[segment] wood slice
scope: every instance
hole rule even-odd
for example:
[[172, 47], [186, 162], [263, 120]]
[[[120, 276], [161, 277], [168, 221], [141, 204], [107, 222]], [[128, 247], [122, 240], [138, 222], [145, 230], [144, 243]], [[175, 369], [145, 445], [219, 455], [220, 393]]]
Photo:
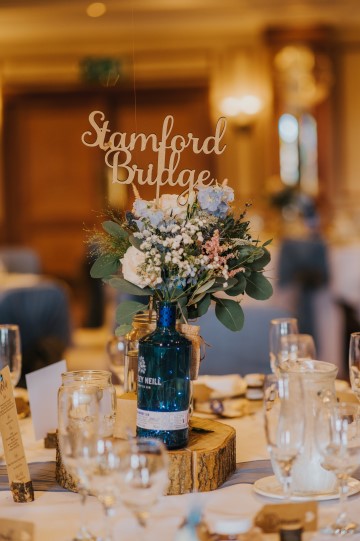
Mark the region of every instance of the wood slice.
[[[167, 494], [175, 495], [193, 492], [204, 492], [216, 489], [236, 470], [236, 434], [233, 428], [217, 421], [192, 417], [190, 423], [190, 435], [188, 447], [179, 450], [169, 451], [169, 485]], [[61, 454], [57, 446], [56, 461], [56, 479], [60, 486], [73, 491], [77, 491], [76, 481], [68, 474], [61, 460]]]

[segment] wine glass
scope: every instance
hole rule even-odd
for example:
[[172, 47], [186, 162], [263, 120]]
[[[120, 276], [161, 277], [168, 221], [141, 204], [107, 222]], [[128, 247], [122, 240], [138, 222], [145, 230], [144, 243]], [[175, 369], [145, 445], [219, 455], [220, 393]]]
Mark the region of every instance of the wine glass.
[[281, 336], [280, 341], [279, 355], [280, 359], [280, 363], [286, 360], [292, 361], [296, 361], [299, 359], [316, 359], [316, 350], [314, 340], [310, 334], [305, 334], [300, 333], [296, 334], [288, 334]]
[[349, 370], [351, 387], [358, 400], [360, 401], [360, 332], [355, 332], [350, 334], [349, 349]]
[[305, 418], [303, 410], [299, 405], [303, 403], [303, 390], [300, 378], [288, 378], [285, 373], [278, 376], [272, 374], [265, 376], [264, 389], [264, 410], [265, 432], [267, 445], [275, 472], [280, 479], [283, 486], [284, 500], [290, 500], [291, 496], [291, 491], [292, 469], [294, 463], [302, 451], [304, 445], [305, 435]]
[[11, 380], [14, 388], [18, 384], [21, 374], [22, 362], [20, 333], [19, 326], [14, 324], [2, 324], [0, 327], [0, 369], [2, 369], [6, 366], [9, 366]]
[[354, 403], [323, 403], [317, 412], [315, 437], [317, 446], [322, 459], [322, 467], [327, 470], [334, 472], [337, 477], [339, 485], [340, 510], [334, 522], [324, 528], [323, 533], [338, 535], [352, 534], [360, 531], [359, 525], [348, 517], [346, 506], [348, 489], [348, 482], [351, 474], [359, 467], [360, 461], [360, 437], [357, 427], [357, 419], [359, 415], [359, 406]]
[[58, 395], [58, 435], [59, 447], [62, 461], [66, 470], [74, 479], [81, 497], [81, 521], [79, 529], [72, 541], [80, 541], [87, 540], [96, 541], [96, 537], [87, 529], [84, 516], [84, 505], [87, 492], [88, 480], [92, 464], [96, 460], [99, 425], [99, 401], [101, 390], [95, 386], [85, 385], [81, 382], [77, 382], [60, 387]]
[[272, 372], [276, 373], [278, 367], [282, 360], [280, 357], [280, 344], [281, 338], [287, 335], [292, 334], [299, 334], [298, 326], [298, 322], [296, 318], [277, 318], [270, 321], [269, 339], [269, 343], [270, 363]]
[[123, 385], [124, 383], [124, 374], [125, 356], [125, 352], [126, 340], [124, 336], [113, 336], [106, 342], [106, 351], [109, 359], [110, 369], [115, 375], [118, 384]]
[[122, 458], [120, 486], [120, 496], [121, 500], [126, 507], [133, 512], [139, 524], [143, 529], [143, 533], [146, 533], [146, 528], [151, 509], [158, 499], [164, 492], [168, 484], [168, 457], [166, 449], [163, 443], [159, 439], [145, 438], [137, 438], [129, 440], [130, 450], [127, 449]]
[[95, 495], [101, 504], [104, 512], [104, 534], [100, 537], [95, 541], [113, 541], [113, 530], [111, 520], [115, 512], [115, 506], [120, 500], [123, 462], [131, 453], [131, 444], [126, 440], [98, 438], [97, 447], [96, 459], [93, 463], [86, 481], [87, 489], [91, 494]]

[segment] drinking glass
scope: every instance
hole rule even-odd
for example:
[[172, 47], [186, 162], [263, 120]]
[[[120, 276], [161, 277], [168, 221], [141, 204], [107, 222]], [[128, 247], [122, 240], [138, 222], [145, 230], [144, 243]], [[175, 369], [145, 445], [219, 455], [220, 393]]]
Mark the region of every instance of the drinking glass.
[[124, 376], [125, 356], [125, 352], [126, 340], [124, 336], [113, 336], [107, 341], [106, 346], [106, 350], [109, 360], [110, 369], [115, 375], [117, 384], [124, 385]]
[[360, 437], [357, 428], [357, 419], [359, 415], [359, 406], [354, 403], [339, 403], [335, 404], [323, 403], [318, 410], [316, 417], [316, 442], [319, 452], [322, 457], [322, 467], [327, 470], [334, 472], [337, 477], [339, 485], [340, 509], [334, 523], [325, 527], [323, 533], [338, 535], [352, 534], [360, 531], [359, 525], [348, 517], [346, 506], [348, 489], [348, 482], [351, 475], [360, 465]]
[[137, 520], [139, 525], [143, 528], [143, 533], [147, 532], [146, 528], [151, 509], [158, 499], [164, 492], [168, 484], [168, 458], [166, 449], [164, 445], [160, 440], [149, 438], [136, 438], [132, 440], [129, 440], [130, 448], [124, 450], [121, 467], [120, 496], [122, 502], [133, 513]]
[[298, 322], [296, 318], [277, 318], [270, 321], [269, 339], [269, 343], [270, 363], [272, 372], [276, 373], [278, 367], [282, 360], [280, 354], [281, 338], [287, 335], [292, 334], [299, 334], [298, 326]]
[[281, 360], [280, 363], [286, 360], [295, 361], [299, 359], [316, 359], [316, 350], [314, 340], [312, 336], [308, 334], [303, 334], [300, 333], [296, 334], [288, 334], [281, 336], [280, 341], [279, 356]]
[[87, 489], [94, 495], [95, 495], [101, 504], [104, 512], [104, 533], [95, 541], [113, 541], [113, 530], [111, 520], [115, 512], [115, 506], [120, 501], [121, 489], [122, 468], [125, 457], [130, 456], [131, 448], [130, 443], [126, 440], [98, 438], [96, 459], [93, 463], [87, 479]]
[[96, 537], [88, 530], [84, 515], [84, 506], [88, 483], [89, 475], [97, 456], [97, 447], [99, 424], [99, 399], [102, 391], [96, 386], [85, 385], [81, 382], [77, 382], [60, 387], [58, 395], [58, 433], [59, 447], [63, 464], [67, 471], [73, 478], [77, 485], [81, 500], [81, 516], [80, 527], [72, 541], [80, 541], [87, 540], [96, 541]]
[[284, 499], [289, 501], [291, 497], [291, 491], [292, 469], [294, 463], [302, 451], [305, 439], [305, 418], [303, 410], [299, 405], [303, 403], [304, 394], [300, 378], [289, 378], [284, 374], [277, 376], [273, 374], [265, 376], [264, 391], [264, 410], [265, 432], [267, 445], [272, 461], [274, 469], [277, 469], [283, 487]]
[[349, 367], [350, 381], [352, 390], [360, 402], [360, 332], [355, 332], [350, 335], [349, 348]]
[[10, 324], [0, 325], [0, 369], [3, 369], [5, 366], [9, 366], [11, 380], [14, 388], [18, 384], [21, 374], [22, 361], [21, 348], [20, 331], [18, 325]]
[[65, 372], [61, 375], [63, 386], [72, 385], [75, 383], [92, 386], [94, 385], [100, 388], [99, 398], [100, 420], [99, 423], [99, 436], [104, 437], [111, 437], [113, 434], [116, 412], [116, 391], [114, 386], [112, 383], [112, 375], [110, 371], [106, 370], [77, 370]]

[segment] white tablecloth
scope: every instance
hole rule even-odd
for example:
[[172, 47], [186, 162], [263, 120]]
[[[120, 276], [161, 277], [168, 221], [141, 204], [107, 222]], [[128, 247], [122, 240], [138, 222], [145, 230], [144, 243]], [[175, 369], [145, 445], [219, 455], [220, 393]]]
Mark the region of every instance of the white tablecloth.
[[[214, 510], [246, 514], [253, 517], [264, 504], [277, 501], [255, 494], [251, 484], [238, 484], [207, 493], [162, 497], [153, 512], [149, 525], [149, 539], [159, 541], [171, 541], [177, 528], [194, 500], [204, 506], [205, 516], [213, 514]], [[14, 503], [10, 491], [0, 491], [0, 526], [2, 517], [33, 522], [36, 529], [35, 541], [68, 541], [78, 528], [80, 503], [78, 494], [68, 492], [35, 492], [35, 502], [22, 504]], [[268, 458], [263, 433], [261, 411], [253, 415], [238, 419], [222, 421], [234, 426], [237, 431], [237, 462]], [[55, 461], [55, 450], [44, 449], [42, 440], [35, 443], [30, 418], [21, 422], [21, 426], [28, 462]], [[128, 511], [119, 505], [114, 521], [116, 541], [134, 540], [143, 537], [143, 533]], [[95, 533], [101, 531], [103, 524], [103, 517], [100, 505], [94, 497], [89, 497], [86, 509], [89, 525]], [[320, 525], [324, 525], [336, 511], [337, 501], [320, 502]], [[357, 518], [360, 496], [353, 496], [349, 502], [349, 508]], [[319, 539], [325, 537], [318, 534], [305, 534], [305, 539]], [[353, 540], [360, 537], [353, 535]]]

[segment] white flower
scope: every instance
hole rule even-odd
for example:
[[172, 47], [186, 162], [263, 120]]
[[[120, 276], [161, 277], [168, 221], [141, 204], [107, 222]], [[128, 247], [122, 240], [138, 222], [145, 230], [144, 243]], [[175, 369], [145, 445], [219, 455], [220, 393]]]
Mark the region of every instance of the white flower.
[[147, 284], [144, 279], [139, 273], [139, 266], [145, 262], [145, 254], [133, 246], [129, 247], [124, 256], [120, 261], [122, 265], [122, 270], [125, 281], [126, 280], [143, 289]]
[[171, 217], [178, 216], [185, 219], [187, 210], [187, 204], [182, 204], [179, 200], [179, 196], [176, 194], [162, 194], [159, 200], [158, 208], [164, 212], [165, 216]]

